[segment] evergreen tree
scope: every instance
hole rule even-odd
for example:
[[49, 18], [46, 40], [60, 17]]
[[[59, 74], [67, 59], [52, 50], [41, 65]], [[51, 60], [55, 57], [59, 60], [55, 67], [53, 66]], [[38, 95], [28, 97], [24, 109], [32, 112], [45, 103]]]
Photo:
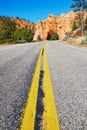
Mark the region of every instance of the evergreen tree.
[[85, 30], [87, 30], [87, 18], [86, 16], [85, 23]]
[[74, 31], [78, 28], [77, 27], [75, 20], [72, 27], [72, 31]]
[[84, 35], [87, 35], [87, 17], [85, 18], [84, 27]]
[[51, 40], [51, 34], [48, 34], [47, 39], [47, 40]]
[[33, 29], [28, 29], [26, 33], [26, 39], [24, 39], [28, 42], [32, 42], [33, 40], [34, 34]]
[[0, 43], [13, 41], [18, 42], [26, 42], [24, 41], [30, 42], [34, 39], [33, 38], [35, 30], [34, 28], [30, 28], [27, 26], [26, 26], [23, 28], [16, 28], [16, 23], [11, 20], [11, 18], [3, 16], [0, 16]]
[[58, 34], [54, 33], [52, 34], [51, 35], [51, 40], [58, 40], [59, 38]]
[[41, 41], [42, 40], [40, 36], [40, 34], [39, 36], [38, 34], [37, 41]]
[[52, 34], [48, 34], [47, 40], [58, 40], [59, 39], [59, 35], [56, 33], [50, 33]]
[[15, 22], [11, 21], [10, 18], [5, 17], [1, 17], [0, 19], [1, 23], [0, 32], [0, 40], [2, 40], [2, 43], [4, 39], [8, 39], [12, 40], [13, 39], [13, 35], [16, 28], [16, 26]]
[[80, 22], [82, 25], [82, 37], [84, 34], [84, 10], [87, 10], [87, 0], [71, 0], [73, 1], [73, 5], [72, 3], [71, 8], [74, 8], [74, 11], [78, 11], [82, 10], [82, 23], [80, 20]]
[[77, 27], [80, 28], [82, 27], [82, 16], [80, 11], [78, 14], [77, 12], [78, 23]]
[[74, 8], [76, 8], [73, 10], [77, 11], [84, 10], [82, 9], [87, 9], [87, 0], [72, 0], [73, 2], [73, 4], [69, 7]]
[[14, 33], [14, 40], [24, 40], [28, 42], [31, 42], [33, 40], [34, 32], [33, 33], [32, 29], [27, 29], [27, 27], [23, 28], [21, 28], [17, 29]]

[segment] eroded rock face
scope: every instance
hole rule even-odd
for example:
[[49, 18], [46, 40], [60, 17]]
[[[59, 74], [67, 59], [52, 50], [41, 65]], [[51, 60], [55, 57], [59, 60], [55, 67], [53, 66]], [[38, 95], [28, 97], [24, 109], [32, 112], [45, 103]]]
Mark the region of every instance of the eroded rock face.
[[77, 22], [78, 21], [77, 16], [77, 14], [76, 13], [72, 11], [72, 12], [67, 13], [69, 14], [63, 14], [59, 17], [58, 22], [58, 27], [57, 32], [59, 35], [60, 39], [63, 39], [67, 33], [72, 31], [72, 26], [75, 20]]
[[57, 32], [58, 24], [58, 17], [51, 15], [49, 15], [47, 20], [42, 21], [38, 21], [36, 25], [36, 29], [34, 37], [34, 41], [35, 39], [36, 41], [39, 34], [42, 40], [48, 39], [47, 38], [48, 34], [52, 32], [56, 32], [55, 33]]
[[73, 32], [72, 37], [75, 38], [77, 36], [82, 36], [82, 32], [80, 28], [77, 29]]
[[42, 40], [46, 40], [48, 35], [48, 34], [53, 32], [58, 34], [60, 39], [63, 39], [67, 33], [72, 31], [72, 26], [75, 20], [77, 24], [78, 20], [77, 13], [72, 11], [67, 14], [63, 14], [60, 16], [59, 17], [57, 16], [52, 15], [52, 14], [48, 16], [48, 19], [44, 21], [38, 21], [36, 25], [36, 29], [34, 37], [34, 41], [35, 39], [36, 41], [39, 34]]
[[15, 18], [10, 19], [16, 23], [16, 27], [18, 28], [22, 28], [26, 27], [26, 26], [30, 28], [34, 28], [35, 26], [35, 25], [28, 22], [24, 20], [22, 20]]

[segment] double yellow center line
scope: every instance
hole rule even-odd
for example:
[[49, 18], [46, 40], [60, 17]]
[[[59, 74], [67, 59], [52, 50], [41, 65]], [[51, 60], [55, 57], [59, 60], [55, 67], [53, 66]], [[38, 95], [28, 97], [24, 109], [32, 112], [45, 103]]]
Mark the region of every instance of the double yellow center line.
[[[40, 129], [45, 130], [59, 130], [59, 126], [57, 114], [55, 105], [53, 93], [51, 81], [49, 72], [47, 60], [46, 55], [46, 46], [44, 45], [41, 50], [39, 56], [36, 67], [34, 75], [31, 86], [30, 92], [28, 96], [27, 103], [26, 107], [24, 111], [24, 114], [21, 126], [21, 130], [34, 130], [35, 128], [36, 111], [37, 105], [38, 96], [39, 88], [39, 78], [41, 66], [41, 63], [42, 61], [43, 63], [44, 76], [43, 79], [43, 89], [42, 87], [44, 94], [43, 100], [44, 110], [42, 116], [42, 123], [41, 127], [43, 127]], [[43, 57], [43, 61], [42, 60], [42, 56]]]

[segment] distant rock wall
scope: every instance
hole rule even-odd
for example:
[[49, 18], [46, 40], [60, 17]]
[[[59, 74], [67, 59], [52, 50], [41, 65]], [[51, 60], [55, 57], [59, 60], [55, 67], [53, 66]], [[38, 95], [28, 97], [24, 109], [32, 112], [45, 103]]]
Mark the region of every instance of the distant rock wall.
[[36, 29], [34, 37], [34, 40], [37, 40], [38, 35], [40, 35], [41, 39], [45, 40], [46, 39], [47, 39], [48, 34], [52, 32], [57, 32], [58, 22], [58, 17], [51, 15], [49, 15], [47, 20], [43, 21], [38, 21], [38, 23], [36, 25]]
[[16, 18], [12, 18], [10, 19], [16, 23], [16, 27], [18, 28], [22, 28], [26, 27], [26, 26], [30, 28], [34, 28], [35, 26], [35, 24], [32, 24], [24, 20], [21, 20]]
[[[58, 17], [59, 16], [55, 16], [51, 14], [49, 15], [47, 20], [42, 21], [38, 21], [35, 28], [36, 28], [35, 34], [34, 37], [34, 41], [35, 39], [36, 41], [39, 34], [42, 40], [46, 40], [49, 33], [50, 33], [54, 32], [58, 34], [60, 39], [63, 39], [68, 32], [72, 31], [72, 26], [75, 20], [77, 23], [78, 21], [77, 13], [72, 11], [67, 14], [62, 14], [62, 15]], [[87, 13], [86, 11], [86, 15], [87, 17]]]

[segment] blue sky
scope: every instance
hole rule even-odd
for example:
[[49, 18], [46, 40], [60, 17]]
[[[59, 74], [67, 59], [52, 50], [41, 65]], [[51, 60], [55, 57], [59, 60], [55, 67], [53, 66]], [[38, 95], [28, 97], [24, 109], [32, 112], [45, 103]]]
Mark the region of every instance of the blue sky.
[[58, 16], [62, 13], [66, 13], [70, 11], [71, 10], [70, 6], [72, 2], [72, 0], [12, 0], [14, 1], [10, 0], [0, 0], [0, 15], [11, 16], [15, 17], [18, 16], [21, 18], [24, 18], [29, 20], [35, 23], [39, 20], [43, 20], [47, 18], [48, 16], [48, 14], [53, 14], [57, 16]]

